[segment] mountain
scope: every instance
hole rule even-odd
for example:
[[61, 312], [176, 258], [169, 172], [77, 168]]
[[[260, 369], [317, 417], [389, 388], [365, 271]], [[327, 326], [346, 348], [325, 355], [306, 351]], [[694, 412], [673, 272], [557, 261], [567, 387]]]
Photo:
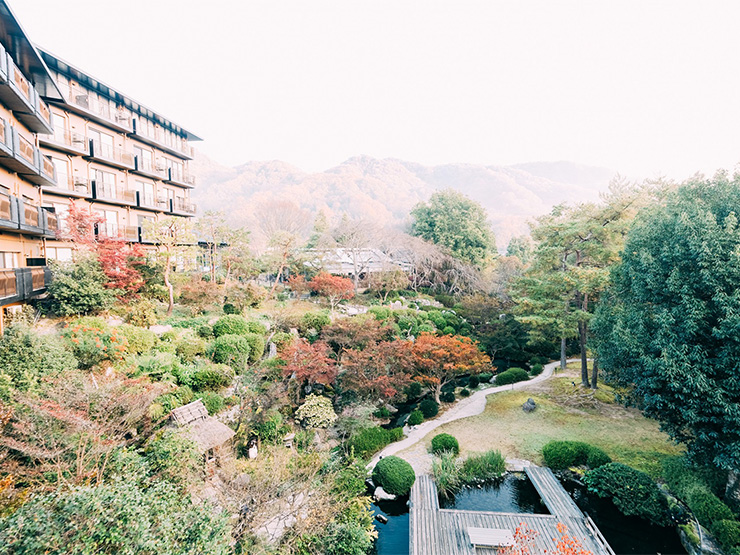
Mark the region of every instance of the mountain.
[[527, 221], [549, 211], [555, 204], [596, 200], [615, 173], [607, 169], [564, 162], [542, 162], [504, 166], [461, 164], [430, 166], [394, 159], [377, 159], [366, 156], [353, 157], [339, 165], [319, 173], [308, 173], [282, 161], [251, 162], [232, 168], [222, 166], [199, 153], [190, 165], [199, 182], [192, 194], [200, 213], [209, 210], [223, 210], [233, 223], [253, 228], [257, 211], [266, 203], [276, 200], [288, 200], [313, 213], [323, 210], [330, 220], [338, 220], [345, 213], [351, 218], [369, 219], [380, 225], [402, 227], [408, 224], [408, 213], [418, 202], [427, 200], [436, 190], [452, 188], [479, 202], [486, 208], [495, 233], [499, 249], [503, 249], [512, 236], [528, 233]]

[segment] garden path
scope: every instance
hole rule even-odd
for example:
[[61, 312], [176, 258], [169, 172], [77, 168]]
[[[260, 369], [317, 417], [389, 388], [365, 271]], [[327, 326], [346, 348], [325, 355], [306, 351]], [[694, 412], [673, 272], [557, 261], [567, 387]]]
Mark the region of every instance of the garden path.
[[[372, 469], [380, 458], [395, 454], [413, 447], [413, 449], [404, 454], [404, 458], [410, 463], [417, 475], [430, 473], [432, 459], [421, 440], [433, 430], [444, 424], [457, 420], [480, 414], [485, 410], [487, 396], [505, 391], [524, 389], [550, 378], [561, 362], [555, 361], [545, 365], [542, 374], [529, 380], [509, 385], [492, 387], [477, 391], [469, 397], [458, 401], [447, 411], [436, 418], [425, 421], [421, 424], [410, 429], [407, 436], [403, 440], [390, 444], [374, 456], [367, 466], [368, 469]], [[580, 359], [569, 359], [568, 362], [580, 361]]]

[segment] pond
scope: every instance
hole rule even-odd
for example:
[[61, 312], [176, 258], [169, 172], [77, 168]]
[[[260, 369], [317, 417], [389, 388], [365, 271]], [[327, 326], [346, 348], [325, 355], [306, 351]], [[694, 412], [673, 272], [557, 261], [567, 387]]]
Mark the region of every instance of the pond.
[[[625, 517], [609, 499], [603, 499], [587, 492], [584, 486], [571, 480], [562, 480], [563, 485], [581, 509], [590, 516], [618, 555], [671, 554], [685, 555], [686, 551], [680, 541], [677, 530], [672, 527], [659, 527], [637, 517]], [[450, 509], [492, 511], [513, 513], [549, 514], [532, 484], [524, 475], [508, 474], [498, 482], [463, 488], [453, 499], [440, 499], [440, 507]], [[375, 523], [378, 534], [375, 551], [376, 555], [409, 555], [409, 518], [407, 502], [405, 498], [395, 502], [376, 502], [373, 506], [374, 514], [384, 514], [388, 519], [388, 524]]]

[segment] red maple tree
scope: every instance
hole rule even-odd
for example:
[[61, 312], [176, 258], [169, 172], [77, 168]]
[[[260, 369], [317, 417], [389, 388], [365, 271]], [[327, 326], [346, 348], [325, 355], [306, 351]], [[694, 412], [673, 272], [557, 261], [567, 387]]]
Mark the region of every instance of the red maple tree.
[[326, 297], [330, 305], [332, 311], [334, 311], [337, 305], [343, 300], [349, 299], [354, 296], [354, 284], [350, 279], [339, 276], [335, 276], [326, 272], [321, 272], [312, 279], [309, 283], [310, 288], [319, 295]]
[[361, 397], [373, 400], [380, 400], [391, 401], [398, 395], [402, 388], [410, 383], [414, 365], [414, 359], [412, 351], [412, 345], [411, 341], [397, 340], [374, 343], [362, 349], [353, 349], [345, 352], [340, 379], [343, 389], [354, 391]]
[[[336, 380], [338, 372], [336, 362], [329, 356], [331, 351], [326, 343], [319, 341], [312, 344], [300, 337], [282, 352], [280, 358], [286, 363], [283, 369], [283, 376], [295, 379], [301, 386], [306, 385], [313, 386], [314, 384], [331, 385]], [[301, 387], [298, 387], [297, 401], [299, 400]]]
[[413, 346], [413, 352], [416, 374], [416, 380], [426, 385], [434, 395], [435, 401], [439, 404], [441, 391], [444, 385], [459, 376], [465, 374], [477, 374], [490, 367], [490, 358], [479, 350], [477, 344], [467, 337], [443, 335], [439, 336], [429, 333], [422, 333], [416, 339]]

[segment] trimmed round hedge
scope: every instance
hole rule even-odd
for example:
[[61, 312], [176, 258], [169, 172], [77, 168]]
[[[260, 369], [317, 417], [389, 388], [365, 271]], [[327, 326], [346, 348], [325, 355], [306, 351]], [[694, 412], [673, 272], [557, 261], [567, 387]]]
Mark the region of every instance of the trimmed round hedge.
[[551, 441], [544, 446], [542, 450], [544, 460], [546, 465], [555, 470], [562, 470], [574, 466], [586, 465], [593, 469], [600, 467], [611, 462], [611, 458], [602, 450], [585, 442], [569, 441]]
[[389, 456], [380, 460], [375, 467], [372, 474], [373, 482], [387, 492], [393, 495], [402, 496], [408, 494], [415, 481], [415, 474], [413, 469], [409, 463], [399, 457], [393, 456]]
[[419, 403], [418, 409], [422, 412], [424, 418], [431, 418], [437, 415], [439, 411], [439, 405], [432, 399], [426, 399]]
[[415, 410], [410, 413], [406, 423], [410, 426], [414, 426], [418, 425], [422, 423], [424, 419], [423, 413], [419, 410]]
[[507, 385], [519, 382], [529, 380], [529, 375], [523, 368], [516, 368], [511, 368], [497, 375], [495, 379], [495, 384], [498, 386], [503, 385]]
[[437, 455], [445, 452], [449, 452], [455, 455], [459, 454], [459, 444], [457, 439], [449, 434], [443, 433], [435, 436], [431, 442], [431, 447], [432, 453]]

